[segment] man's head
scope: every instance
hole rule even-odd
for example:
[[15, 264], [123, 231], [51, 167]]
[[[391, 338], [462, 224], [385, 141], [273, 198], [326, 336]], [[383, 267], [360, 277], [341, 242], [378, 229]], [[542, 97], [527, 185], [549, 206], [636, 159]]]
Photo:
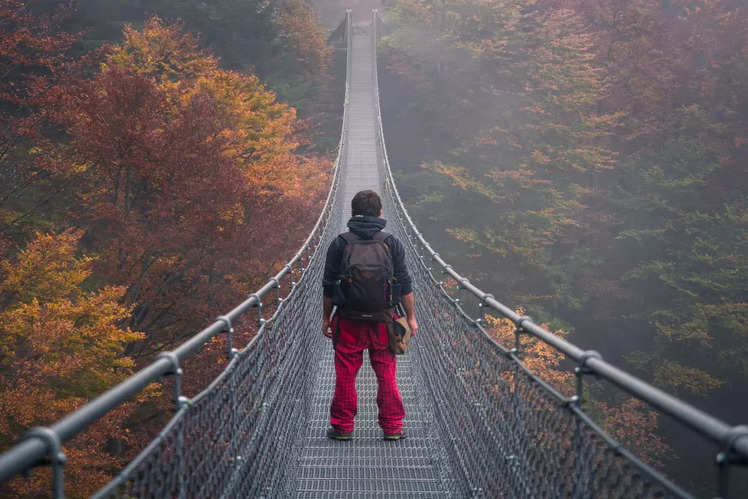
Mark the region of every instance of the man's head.
[[352, 213], [353, 216], [360, 215], [378, 217], [381, 215], [382, 205], [381, 200], [378, 194], [372, 190], [364, 190], [357, 193], [353, 198], [351, 203]]

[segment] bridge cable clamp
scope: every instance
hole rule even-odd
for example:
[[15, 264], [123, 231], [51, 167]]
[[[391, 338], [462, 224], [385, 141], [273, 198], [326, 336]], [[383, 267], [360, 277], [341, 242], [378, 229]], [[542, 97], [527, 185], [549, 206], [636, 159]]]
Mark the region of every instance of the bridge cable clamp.
[[[53, 497], [56, 499], [64, 497], [64, 483], [63, 468], [67, 462], [67, 457], [62, 448], [62, 442], [58, 434], [49, 427], [38, 426], [30, 429], [21, 437], [20, 441], [32, 439], [38, 439], [44, 442], [47, 450], [47, 455], [45, 457], [52, 466], [53, 470]], [[43, 458], [38, 464], [48, 464]]]
[[530, 321], [528, 322], [532, 322], [532, 318], [530, 316], [524, 315], [518, 318], [515, 324], [515, 333], [519, 334], [520, 333], [524, 330], [524, 323]]
[[226, 331], [233, 332], [234, 330], [230, 317], [225, 315], [220, 316], [216, 317], [215, 321], [218, 322], [224, 322], [225, 326], [223, 330]]
[[21, 436], [19, 442], [32, 439], [38, 439], [43, 441], [46, 447], [48, 455], [44, 457], [50, 460], [48, 462], [41, 462], [38, 464], [66, 464], [67, 458], [62, 450], [62, 443], [58, 434], [49, 427], [38, 426], [30, 429]]
[[735, 443], [742, 438], [748, 438], [748, 425], [739, 425], [731, 428], [725, 436], [724, 440], [725, 444], [724, 451], [720, 452], [717, 457], [717, 463], [720, 465], [727, 464], [725, 465], [733, 464], [748, 465], [748, 456], [744, 456], [740, 455], [734, 451]]
[[592, 372], [587, 365], [587, 362], [592, 359], [602, 360], [602, 355], [598, 352], [594, 350], [587, 350], [582, 353], [578, 361], [579, 366], [575, 370], [579, 369], [581, 374], [588, 374]]
[[574, 368], [574, 373], [577, 379], [576, 386], [576, 394], [566, 400], [568, 405], [573, 405], [577, 407], [581, 405], [583, 398], [583, 378], [585, 374], [595, 374], [587, 365], [587, 362], [591, 359], [595, 359], [602, 360], [602, 356], [599, 352], [592, 350], [583, 351], [578, 361], [578, 366]]
[[581, 403], [581, 399], [580, 396], [576, 394], [572, 396], [567, 398], [566, 399], [563, 403], [563, 407], [568, 407], [572, 406], [579, 407]]
[[181, 375], [182, 373], [178, 357], [173, 351], [169, 351], [159, 353], [156, 357], [156, 360], [163, 358], [168, 360], [171, 364], [172, 369], [164, 374]]
[[492, 294], [488, 293], [484, 293], [480, 298], [480, 300], [477, 305], [480, 313], [480, 317], [476, 319], [476, 324], [480, 324], [485, 322], [486, 309], [488, 305], [486, 301], [488, 297], [494, 298]]

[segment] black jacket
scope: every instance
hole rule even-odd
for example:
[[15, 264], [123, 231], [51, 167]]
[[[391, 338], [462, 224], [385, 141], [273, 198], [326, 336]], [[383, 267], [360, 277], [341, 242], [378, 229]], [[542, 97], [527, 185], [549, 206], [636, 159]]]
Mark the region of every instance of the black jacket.
[[[327, 251], [323, 280], [323, 291], [325, 297], [333, 297], [340, 277], [340, 266], [343, 254], [344, 248], [347, 243], [343, 237], [336, 237], [331, 243]], [[412, 292], [412, 282], [405, 263], [405, 251], [400, 241], [392, 235], [385, 239], [385, 243], [389, 246], [393, 262], [394, 275], [400, 286], [401, 296]], [[371, 239], [373, 235], [382, 230], [386, 224], [386, 220], [376, 217], [358, 215], [351, 218], [347, 224], [351, 232], [364, 239]]]

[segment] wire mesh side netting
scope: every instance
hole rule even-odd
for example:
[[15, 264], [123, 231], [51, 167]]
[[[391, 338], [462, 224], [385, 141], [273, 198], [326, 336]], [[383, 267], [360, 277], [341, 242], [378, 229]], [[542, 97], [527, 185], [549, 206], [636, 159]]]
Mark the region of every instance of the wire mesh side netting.
[[[319, 345], [312, 338], [318, 336], [325, 250], [337, 232], [326, 224], [321, 230], [316, 250], [304, 271], [303, 276], [273, 315], [263, 322], [258, 334], [246, 348], [236, 354], [222, 374], [202, 392], [184, 405], [155, 441], [144, 450], [101, 495], [128, 497], [250, 497], [283, 495], [289, 480], [285, 479], [290, 459], [309, 412], [310, 379], [306, 371], [318, 353], [309, 345]], [[342, 200], [335, 198], [328, 220], [338, 220], [342, 215]]]

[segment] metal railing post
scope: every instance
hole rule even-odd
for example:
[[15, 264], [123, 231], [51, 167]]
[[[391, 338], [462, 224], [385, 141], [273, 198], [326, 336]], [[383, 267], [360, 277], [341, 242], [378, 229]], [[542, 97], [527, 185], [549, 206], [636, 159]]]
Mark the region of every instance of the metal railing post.
[[225, 330], [227, 334], [227, 356], [230, 361], [237, 354], [237, 350], [233, 346], [233, 336], [234, 330], [231, 319], [227, 315], [223, 315], [216, 318], [215, 321], [222, 321], [225, 325]]
[[237, 439], [238, 429], [237, 401], [236, 398], [236, 371], [239, 369], [235, 366], [231, 374], [230, 385], [231, 418], [231, 433], [230, 438], [231, 454], [234, 459], [234, 468], [237, 468], [241, 465], [242, 457], [239, 452]]
[[47, 445], [48, 458], [52, 468], [52, 497], [55, 499], [64, 499], [64, 469], [67, 459], [62, 448], [62, 443], [58, 434], [50, 428], [46, 427], [34, 427], [24, 434], [21, 440], [33, 438], [37, 438], [43, 441]]
[[493, 295], [489, 294], [485, 294], [480, 300], [478, 303], [478, 316], [475, 321], [477, 326], [482, 326], [486, 327], [487, 321], [486, 319], [487, 305], [486, 301], [489, 297], [493, 299]]
[[[585, 498], [587, 478], [584, 473], [582, 457], [583, 448], [582, 427], [582, 421], [576, 416], [575, 421], [574, 448], [574, 457], [575, 461], [574, 470], [574, 484], [572, 498]], [[598, 352], [589, 350], [583, 353], [578, 365], [574, 368], [574, 372], [576, 379], [576, 394], [568, 399], [568, 404], [581, 410], [581, 406], [584, 399], [584, 385], [583, 383], [584, 375], [594, 373], [585, 365], [590, 358], [603, 359]]]
[[[189, 405], [189, 399], [181, 395], [181, 386], [183, 371], [180, 366], [179, 357], [173, 352], [163, 352], [156, 356], [157, 360], [161, 358], [167, 359], [171, 364], [172, 370], [166, 374], [170, 374], [174, 375], [174, 388], [175, 410], [177, 413], [184, 407]], [[184, 450], [184, 433], [183, 424], [179, 424], [176, 439], [176, 451], [178, 478], [178, 495], [179, 499], [185, 499], [186, 495], [186, 470]]]
[[264, 320], [262, 316], [262, 299], [256, 294], [251, 294], [250, 298], [254, 297], [256, 300], [255, 306], [257, 310], [257, 324], [258, 328], [262, 326], [265, 321]]
[[[230, 428], [230, 440], [229, 444], [231, 449], [231, 454], [234, 459], [234, 466], [238, 466], [241, 457], [239, 456], [236, 448], [237, 444], [236, 438], [238, 421], [237, 422], [236, 391], [236, 367], [234, 367], [231, 373], [229, 386], [230, 412], [231, 421]], [[228, 358], [230, 362], [238, 355], [239, 351], [233, 347], [233, 342], [232, 337], [234, 330], [230, 317], [226, 316], [219, 316], [215, 320], [224, 322], [226, 326]]]
[[[521, 336], [523, 332], [523, 323], [532, 320], [527, 316], [521, 316], [515, 323], [514, 336], [515, 342], [514, 347], [509, 350], [509, 354], [511, 358], [515, 359], [514, 366], [512, 398], [512, 407], [515, 426], [513, 430], [517, 439], [524, 435], [525, 429], [523, 424], [524, 420], [521, 411], [521, 402], [519, 394], [520, 372], [520, 361], [522, 354]], [[511, 466], [514, 473], [517, 478], [515, 482], [519, 490], [514, 489], [514, 494], [518, 497], [527, 496], [528, 492], [526, 488], [522, 473], [516, 473], [517, 469], [523, 470], [524, 466], [521, 449], [517, 448], [511, 449], [513, 453], [506, 457], [508, 466]]]

